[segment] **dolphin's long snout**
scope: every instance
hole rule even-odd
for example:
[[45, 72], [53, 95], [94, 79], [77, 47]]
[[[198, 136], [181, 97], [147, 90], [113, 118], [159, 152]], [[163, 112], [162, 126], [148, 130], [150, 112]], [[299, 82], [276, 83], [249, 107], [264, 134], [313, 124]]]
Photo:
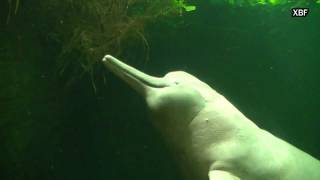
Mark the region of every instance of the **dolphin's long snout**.
[[127, 83], [128, 84], [140, 94], [144, 96], [154, 88], [160, 88], [168, 86], [168, 85], [163, 78], [155, 77], [151, 76], [140, 71], [135, 68], [124, 63], [114, 57], [110, 55], [106, 55], [102, 60], [105, 66], [112, 72]]

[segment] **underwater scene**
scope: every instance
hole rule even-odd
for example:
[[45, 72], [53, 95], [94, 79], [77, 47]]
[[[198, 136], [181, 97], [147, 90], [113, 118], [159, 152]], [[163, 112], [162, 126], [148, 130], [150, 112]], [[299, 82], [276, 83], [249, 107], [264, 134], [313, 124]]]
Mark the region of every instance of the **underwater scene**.
[[320, 47], [320, 0], [42, 0], [6, 0], [0, 4], [0, 180], [70, 180], [216, 180], [320, 180]]

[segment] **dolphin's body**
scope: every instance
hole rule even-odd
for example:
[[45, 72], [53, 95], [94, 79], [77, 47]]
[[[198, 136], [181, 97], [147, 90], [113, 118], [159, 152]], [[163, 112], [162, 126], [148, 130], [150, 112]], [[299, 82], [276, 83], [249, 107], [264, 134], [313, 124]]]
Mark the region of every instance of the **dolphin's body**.
[[181, 156], [180, 160], [186, 175], [186, 179], [201, 180], [316, 180], [320, 180], [320, 162], [316, 159], [286, 142], [261, 129], [245, 116], [224, 97], [209, 86], [195, 77], [183, 71], [170, 72], [161, 78], [150, 76], [134, 68], [123, 63], [110, 55], [106, 55], [103, 59], [103, 62], [108, 69], [118, 76], [144, 97], [153, 118], [153, 123], [161, 133], [177, 154]]

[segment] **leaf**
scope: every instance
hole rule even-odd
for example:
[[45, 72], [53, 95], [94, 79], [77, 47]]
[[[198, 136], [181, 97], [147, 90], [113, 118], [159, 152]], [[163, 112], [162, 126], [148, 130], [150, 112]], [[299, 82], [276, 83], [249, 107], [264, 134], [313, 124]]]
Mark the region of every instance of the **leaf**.
[[14, 13], [17, 14], [18, 8], [19, 10], [20, 0], [16, 0], [16, 4]]
[[196, 10], [196, 6], [189, 6], [185, 5], [184, 7], [185, 11], [189, 12], [192, 11]]

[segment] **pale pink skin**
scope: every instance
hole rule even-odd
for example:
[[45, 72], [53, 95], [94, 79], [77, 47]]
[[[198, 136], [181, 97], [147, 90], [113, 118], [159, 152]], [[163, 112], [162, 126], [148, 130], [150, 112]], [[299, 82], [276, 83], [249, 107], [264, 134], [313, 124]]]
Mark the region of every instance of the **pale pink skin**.
[[183, 71], [177, 71], [168, 73], [162, 78], [150, 76], [124, 63], [109, 55], [107, 55], [103, 58], [103, 62], [108, 69], [123, 80], [145, 98], [155, 127], [161, 132], [166, 142], [171, 146], [174, 153], [180, 155], [176, 157], [183, 169], [187, 179], [200, 180], [302, 180], [320, 180], [320, 161], [257, 126], [245, 116], [224, 97], [209, 86], [195, 77]]

